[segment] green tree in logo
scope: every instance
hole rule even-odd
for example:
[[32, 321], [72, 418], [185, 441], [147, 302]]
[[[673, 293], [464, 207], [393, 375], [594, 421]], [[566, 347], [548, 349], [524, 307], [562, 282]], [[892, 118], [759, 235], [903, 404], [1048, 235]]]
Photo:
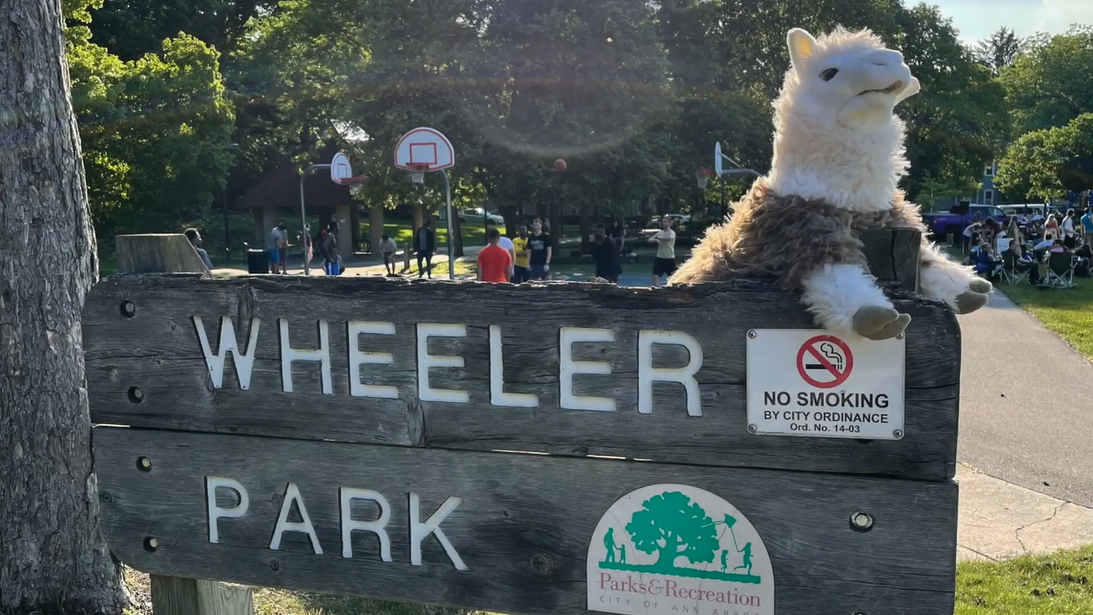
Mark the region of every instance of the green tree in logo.
[[680, 492], [667, 492], [650, 498], [643, 503], [643, 508], [634, 513], [626, 528], [634, 544], [635, 548], [647, 554], [657, 553], [657, 561], [649, 568], [660, 571], [675, 571], [674, 561], [681, 555], [693, 564], [713, 562], [716, 552], [720, 547], [715, 528], [715, 523], [699, 505]]

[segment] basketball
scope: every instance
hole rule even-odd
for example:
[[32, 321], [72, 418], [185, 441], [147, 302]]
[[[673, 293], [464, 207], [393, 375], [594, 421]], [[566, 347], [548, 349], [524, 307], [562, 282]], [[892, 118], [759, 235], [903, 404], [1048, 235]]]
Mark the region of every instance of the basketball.
[[557, 159], [554, 163], [554, 167], [557, 172], [563, 172], [566, 170], [567, 166], [566, 162], [562, 159]]

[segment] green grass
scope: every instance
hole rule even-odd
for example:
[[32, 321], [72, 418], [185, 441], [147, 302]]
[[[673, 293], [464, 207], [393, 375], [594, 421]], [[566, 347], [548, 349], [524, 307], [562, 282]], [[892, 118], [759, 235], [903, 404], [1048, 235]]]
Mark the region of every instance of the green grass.
[[[397, 221], [384, 223], [384, 234], [392, 237], [401, 248], [413, 240], [413, 230], [411, 221]], [[465, 247], [485, 245], [485, 229], [480, 221], [476, 224], [468, 221], [461, 225], [461, 235]], [[446, 223], [436, 220], [433, 225], [437, 235], [438, 252], [442, 252], [439, 247], [447, 247], [448, 233]], [[368, 223], [362, 223], [362, 237], [368, 237], [369, 227]], [[499, 231], [503, 234], [507, 231], [504, 226], [498, 226]]]
[[1042, 289], [1025, 284], [1012, 286], [1003, 283], [997, 288], [1008, 297], [1042, 322], [1046, 327], [1059, 335], [1089, 359], [1093, 359], [1093, 279], [1075, 277], [1076, 287], [1069, 289]]
[[956, 615], [1088, 615], [1093, 612], [1093, 546], [1073, 551], [1062, 551], [1046, 556], [1028, 556], [1002, 562], [963, 562], [958, 566]]

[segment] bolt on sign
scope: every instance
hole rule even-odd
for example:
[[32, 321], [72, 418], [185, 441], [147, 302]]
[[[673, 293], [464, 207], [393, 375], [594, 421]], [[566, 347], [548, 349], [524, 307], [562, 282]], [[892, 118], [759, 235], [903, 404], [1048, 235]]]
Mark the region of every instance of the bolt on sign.
[[[802, 378], [793, 367], [800, 344], [825, 332], [817, 330], [796, 297], [757, 280], [679, 288], [633, 289], [591, 284], [503, 285], [375, 279], [263, 277], [213, 280], [184, 275], [134, 275], [104, 279], [88, 294], [83, 317], [84, 348], [104, 530], [112, 551], [126, 564], [151, 574], [533, 615], [592, 611], [636, 615], [804, 615], [859, 612], [898, 615], [953, 612], [958, 487], [953, 483], [960, 370], [958, 324], [945, 307], [895, 292], [896, 307], [914, 317], [905, 340], [906, 382], [854, 393], [889, 394], [890, 421], [907, 429], [901, 441], [854, 433], [838, 439], [811, 432], [795, 438], [758, 438], [748, 430], [752, 329], [763, 339], [784, 330], [799, 336], [778, 376]], [[804, 359], [811, 378], [846, 388], [889, 347], [848, 344], [851, 352], [839, 363], [820, 342]], [[895, 419], [896, 397], [908, 416]]]
[[880, 342], [861, 338], [850, 340], [812, 330], [753, 330], [747, 333], [747, 411], [749, 431], [761, 435], [790, 435], [814, 437], [865, 439], [903, 439], [905, 432], [904, 409], [906, 335]]

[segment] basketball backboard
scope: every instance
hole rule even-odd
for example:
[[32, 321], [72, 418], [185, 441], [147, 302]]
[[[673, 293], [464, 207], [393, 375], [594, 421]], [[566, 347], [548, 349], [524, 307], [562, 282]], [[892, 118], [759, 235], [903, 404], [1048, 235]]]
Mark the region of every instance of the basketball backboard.
[[438, 131], [430, 128], [421, 127], [413, 129], [404, 135], [397, 144], [395, 154], [395, 166], [401, 169], [413, 171], [436, 171], [452, 167], [454, 163], [454, 149], [446, 137]]
[[338, 184], [342, 184], [353, 177], [351, 166], [348, 157], [339, 151], [333, 158], [331, 163], [330, 170], [332, 181]]
[[715, 146], [715, 173], [719, 176], [723, 174], [723, 169], [722, 152], [720, 142], [717, 142]]

